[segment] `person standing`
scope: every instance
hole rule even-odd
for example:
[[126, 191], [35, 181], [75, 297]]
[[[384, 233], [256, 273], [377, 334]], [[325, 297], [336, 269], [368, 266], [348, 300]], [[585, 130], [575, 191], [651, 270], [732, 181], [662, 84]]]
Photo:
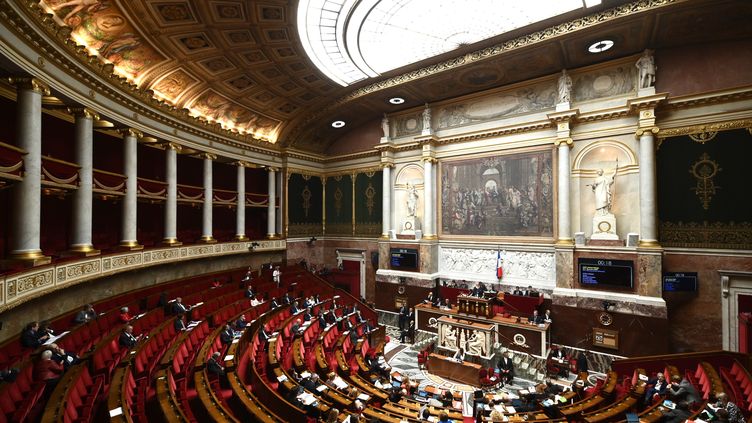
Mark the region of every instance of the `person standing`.
[[272, 274], [274, 283], [276, 284], [277, 288], [279, 288], [281, 284], [281, 274], [280, 267], [276, 266]]

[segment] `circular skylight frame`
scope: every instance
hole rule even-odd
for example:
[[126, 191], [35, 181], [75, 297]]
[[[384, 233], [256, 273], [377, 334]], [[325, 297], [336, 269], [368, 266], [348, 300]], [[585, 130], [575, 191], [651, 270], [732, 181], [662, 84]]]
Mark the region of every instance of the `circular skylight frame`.
[[593, 54], [597, 54], [602, 53], [611, 49], [615, 44], [614, 40], [608, 39], [602, 39], [591, 44], [587, 49], [589, 53]]
[[342, 128], [346, 126], [346, 122], [342, 120], [336, 120], [332, 122], [331, 125], [333, 128], [338, 129]]

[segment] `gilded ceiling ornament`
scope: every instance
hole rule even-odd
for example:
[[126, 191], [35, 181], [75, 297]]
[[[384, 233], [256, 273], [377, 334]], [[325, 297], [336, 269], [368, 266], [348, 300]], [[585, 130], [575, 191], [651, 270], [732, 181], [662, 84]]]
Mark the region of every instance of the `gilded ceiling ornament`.
[[712, 140], [715, 138], [718, 132], [716, 131], [707, 131], [709, 132], [705, 132], [694, 134], [690, 134], [689, 137], [694, 141], [703, 144]]
[[334, 193], [334, 204], [337, 217], [339, 217], [341, 212], [342, 204], [342, 200], [343, 194], [340, 188], [341, 187], [337, 187]]
[[375, 204], [374, 198], [377, 192], [369, 180], [369, 184], [365, 191], [366, 201], [366, 206], [368, 210], [369, 217], [373, 216], [373, 211]]
[[311, 201], [312, 194], [310, 190], [306, 184], [301, 194], [301, 196], [303, 200], [303, 204], [302, 204], [304, 212], [305, 217], [308, 218], [310, 206], [311, 206], [310, 199]]
[[700, 157], [699, 160], [692, 164], [689, 171], [696, 178], [696, 186], [692, 189], [700, 200], [705, 210], [709, 209], [710, 203], [713, 196], [720, 187], [715, 185], [713, 179], [722, 170], [719, 166], [718, 163], [710, 159], [707, 153], [703, 153]]

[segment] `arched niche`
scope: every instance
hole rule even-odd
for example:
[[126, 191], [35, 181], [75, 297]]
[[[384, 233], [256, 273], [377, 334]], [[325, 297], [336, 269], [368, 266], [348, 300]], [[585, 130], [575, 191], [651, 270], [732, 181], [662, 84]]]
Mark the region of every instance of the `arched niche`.
[[596, 177], [598, 170], [602, 169], [607, 176], [612, 174], [616, 170], [615, 180], [612, 188], [613, 198], [611, 211], [616, 218], [617, 226], [617, 235], [624, 240], [629, 232], [639, 232], [639, 166], [637, 162], [637, 156], [631, 147], [624, 142], [616, 140], [596, 140], [576, 151], [571, 170], [572, 177], [571, 200], [574, 232], [585, 232], [585, 237], [590, 237], [592, 233], [592, 220], [595, 210], [595, 197], [591, 188], [587, 184], [592, 184]]
[[424, 175], [422, 166], [415, 163], [411, 163], [405, 165], [399, 169], [395, 178], [393, 211], [395, 220], [395, 225], [398, 229], [401, 223], [407, 216], [407, 203], [408, 187], [415, 186], [418, 193], [418, 199], [416, 209], [416, 216], [422, 221], [423, 214], [424, 190]]

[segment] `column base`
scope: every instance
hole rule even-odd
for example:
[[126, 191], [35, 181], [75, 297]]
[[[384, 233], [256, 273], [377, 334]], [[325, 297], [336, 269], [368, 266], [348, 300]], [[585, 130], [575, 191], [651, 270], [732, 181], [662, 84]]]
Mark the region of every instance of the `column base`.
[[161, 243], [162, 246], [175, 247], [180, 246], [183, 244], [176, 239], [178, 238], [165, 238]]
[[661, 246], [658, 242], [657, 240], [644, 240], [640, 239], [638, 243], [638, 247], [641, 248], [661, 248]]
[[18, 269], [29, 268], [49, 264], [51, 261], [51, 257], [43, 254], [41, 250], [35, 251], [12, 252], [8, 258], [0, 261], [0, 268], [5, 269]]
[[265, 238], [268, 239], [272, 240], [274, 239], [278, 239], [278, 236], [275, 234], [266, 234]]
[[235, 236], [233, 239], [236, 241], [241, 241], [239, 242], [245, 241], [249, 241], [249, 238], [244, 234], [240, 235], [240, 234], [236, 235]]
[[74, 245], [68, 250], [61, 254], [64, 257], [87, 257], [100, 255], [101, 251], [96, 249], [91, 245]]
[[213, 236], [208, 235], [210, 236], [204, 235], [206, 236], [202, 236], [198, 241], [198, 243], [212, 244], [217, 243], [217, 240], [213, 238]]
[[574, 239], [570, 238], [559, 238], [555, 243], [555, 245], [565, 246], [569, 246], [574, 245]]
[[119, 245], [119, 249], [122, 250], [129, 251], [142, 250], [144, 247], [136, 241], [121, 241]]

